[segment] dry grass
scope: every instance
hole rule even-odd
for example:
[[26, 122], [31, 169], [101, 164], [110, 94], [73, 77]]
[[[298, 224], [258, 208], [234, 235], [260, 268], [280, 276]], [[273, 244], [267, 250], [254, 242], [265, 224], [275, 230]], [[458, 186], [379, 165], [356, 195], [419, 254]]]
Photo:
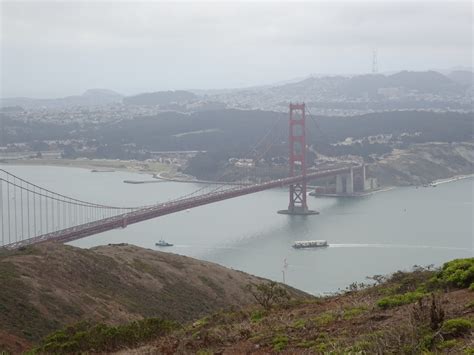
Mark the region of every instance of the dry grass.
[[[465, 289], [446, 292], [438, 291], [432, 296], [429, 292], [421, 301], [384, 310], [377, 305], [378, 300], [386, 295], [409, 291], [420, 287], [434, 275], [434, 271], [418, 270], [412, 273], [400, 273], [376, 286], [349, 292], [331, 297], [294, 302], [265, 311], [261, 307], [253, 306], [233, 312], [220, 312], [189, 325], [182, 330], [156, 340], [142, 347], [133, 350], [133, 354], [187, 354], [191, 353], [226, 354], [253, 353], [257, 354], [280, 353], [297, 354], [332, 353], [338, 354], [353, 353], [371, 354], [404, 353], [416, 354], [431, 351], [437, 353], [462, 353], [472, 350], [472, 337], [468, 332], [454, 339], [443, 336], [442, 327], [443, 321], [459, 317], [474, 322], [474, 310], [470, 305], [474, 297], [472, 291]], [[433, 312], [432, 297], [434, 297], [436, 306]]]
[[[3, 253], [0, 257], [0, 280], [2, 284], [0, 291], [0, 345], [10, 336], [17, 337], [31, 343], [60, 328], [83, 320], [116, 324], [149, 317], [155, 317], [183, 322], [190, 321], [231, 306], [239, 307], [253, 303], [253, 298], [245, 289], [246, 284], [263, 282], [259, 278], [210, 263], [182, 256], [145, 249], [130, 245], [120, 246], [103, 246], [90, 249], [82, 249], [60, 244], [48, 243], [13, 252]], [[295, 295], [305, 297], [305, 293], [293, 291]]]

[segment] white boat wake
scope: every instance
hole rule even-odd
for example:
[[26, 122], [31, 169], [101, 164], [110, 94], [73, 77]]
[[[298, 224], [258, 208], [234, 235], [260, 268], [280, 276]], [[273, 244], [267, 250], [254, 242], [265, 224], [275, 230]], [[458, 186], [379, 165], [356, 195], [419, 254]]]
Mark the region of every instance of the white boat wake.
[[433, 249], [448, 250], [469, 251], [473, 251], [473, 248], [454, 247], [448, 246], [417, 245], [401, 244], [338, 244], [330, 243], [328, 247], [335, 248], [390, 248], [413, 249]]

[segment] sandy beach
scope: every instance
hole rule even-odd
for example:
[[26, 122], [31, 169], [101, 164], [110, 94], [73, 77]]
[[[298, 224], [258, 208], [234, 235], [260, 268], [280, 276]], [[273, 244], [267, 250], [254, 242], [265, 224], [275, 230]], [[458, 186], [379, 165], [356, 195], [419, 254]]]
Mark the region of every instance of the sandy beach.
[[87, 169], [96, 172], [104, 172], [122, 171], [152, 175], [164, 172], [172, 173], [175, 169], [174, 167], [156, 162], [147, 162], [128, 160], [89, 159], [12, 159], [10, 160], [6, 159], [0, 161], [1, 164], [10, 165], [28, 165], [51, 166], [69, 167]]

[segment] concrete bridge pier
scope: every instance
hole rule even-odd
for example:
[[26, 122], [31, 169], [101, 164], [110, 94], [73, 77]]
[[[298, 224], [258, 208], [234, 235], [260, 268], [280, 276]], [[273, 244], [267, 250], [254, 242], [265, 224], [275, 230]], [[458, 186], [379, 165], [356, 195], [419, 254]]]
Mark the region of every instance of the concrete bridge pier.
[[354, 173], [353, 168], [351, 168], [349, 173], [345, 174], [340, 174], [336, 175], [336, 194], [339, 195], [352, 195], [354, 192]]
[[336, 194], [343, 194], [344, 192], [344, 185], [343, 181], [344, 177], [342, 174], [338, 174], [337, 176], [336, 174]]
[[349, 174], [347, 174], [346, 179], [346, 194], [348, 194], [350, 195], [354, 193], [354, 175], [352, 167]]

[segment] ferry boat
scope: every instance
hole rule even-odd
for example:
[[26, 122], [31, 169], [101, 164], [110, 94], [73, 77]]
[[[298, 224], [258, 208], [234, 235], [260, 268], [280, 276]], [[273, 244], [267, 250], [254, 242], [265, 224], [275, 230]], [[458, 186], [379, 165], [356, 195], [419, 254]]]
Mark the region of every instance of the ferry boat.
[[324, 247], [328, 247], [329, 245], [326, 240], [309, 240], [307, 241], [295, 241], [293, 245], [293, 247], [298, 249], [303, 248], [309, 248]]
[[155, 246], [165, 247], [168, 246], [172, 246], [174, 245], [163, 240], [159, 240], [159, 242], [157, 242], [156, 241]]

